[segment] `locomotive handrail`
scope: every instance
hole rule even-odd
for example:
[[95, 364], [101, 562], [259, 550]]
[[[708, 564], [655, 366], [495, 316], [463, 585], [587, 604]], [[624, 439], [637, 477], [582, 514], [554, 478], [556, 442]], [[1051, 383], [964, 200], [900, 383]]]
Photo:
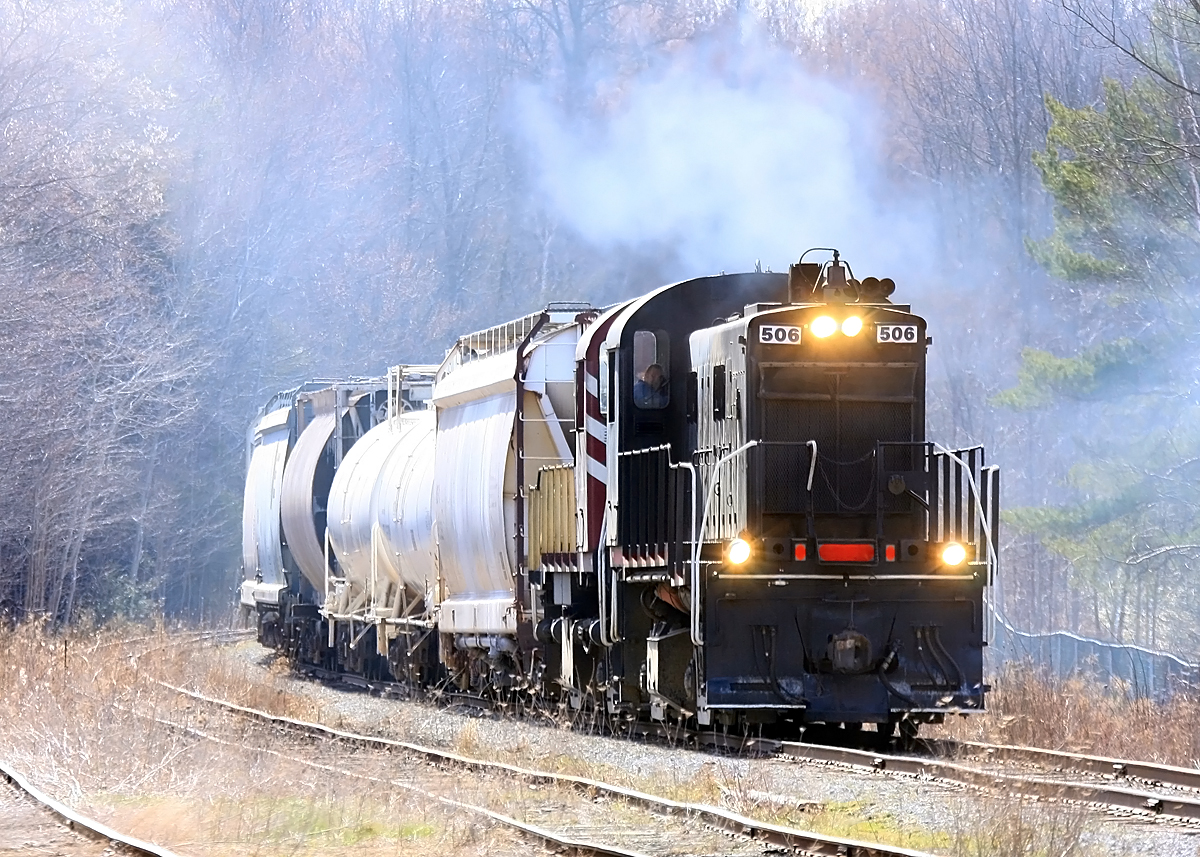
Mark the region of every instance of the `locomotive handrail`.
[[983, 508], [979, 486], [975, 479], [971, 469], [958, 453], [963, 451], [952, 451], [933, 441], [932, 445], [938, 453], [947, 457], [958, 464], [962, 468], [969, 485], [976, 512], [982, 525], [984, 539], [987, 549], [989, 565], [994, 569], [997, 564], [997, 556], [992, 536], [992, 526], [989, 517]]
[[[936, 454], [945, 456], [962, 468], [962, 473], [967, 481], [967, 485], [971, 490], [971, 500], [983, 531], [984, 543], [988, 552], [988, 561], [994, 568], [997, 562], [996, 547], [992, 540], [992, 522], [988, 514], [983, 507], [983, 497], [971, 467], [966, 461], [962, 460], [961, 454], [981, 447], [973, 447], [967, 450], [951, 450], [936, 442], [931, 442], [930, 447], [934, 448]], [[980, 468], [980, 473], [998, 471], [999, 467], [993, 466]]]
[[811, 456], [808, 476], [806, 483], [806, 490], [811, 492], [815, 474], [817, 461], [818, 449], [817, 441], [813, 438], [806, 441], [775, 441], [757, 440], [757, 445], [765, 447], [775, 447], [798, 446], [803, 445], [811, 449]]
[[[963, 453], [971, 453], [983, 447], [978, 446], [963, 450], [951, 450], [932, 442], [935, 453], [954, 462], [965, 475], [975, 515], [983, 532], [983, 541], [986, 553], [986, 583], [995, 589], [985, 594], [985, 639], [990, 640], [995, 639], [995, 627], [998, 616], [997, 604], [1001, 599], [998, 574], [998, 555], [996, 546], [999, 484], [999, 466], [984, 466], [981, 459], [978, 482], [972, 467], [963, 458]], [[974, 541], [978, 545], [978, 535]], [[986, 509], [984, 491], [986, 490]]]
[[[937, 496], [939, 518], [934, 518], [935, 511], [915, 493], [909, 492], [925, 508], [928, 518], [928, 538], [933, 539], [947, 535], [982, 548], [989, 575], [988, 584], [992, 583], [991, 576], [998, 564], [996, 545], [996, 519], [999, 467], [985, 465], [982, 445], [953, 450], [931, 441], [917, 443], [897, 442], [878, 442], [876, 448], [901, 447], [924, 447], [929, 476], [934, 481], [929, 490]], [[943, 458], [956, 465], [953, 473], [936, 463]], [[946, 498], [941, 496], [941, 486], [950, 490], [951, 483], [956, 486]], [[939, 522], [937, 534], [933, 532], [935, 521]], [[940, 481], [943, 477], [948, 481], [944, 487]], [[953, 498], [955, 507], [947, 505]], [[961, 508], [965, 498], [967, 509]], [[968, 497], [963, 497], [963, 487]], [[882, 508], [876, 514], [882, 515]]]
[[[695, 499], [698, 494], [698, 474], [693, 462], [669, 462], [669, 468], [676, 470], [687, 470], [690, 475], [691, 490], [690, 494], [693, 506], [692, 513], [693, 524], [692, 529], [692, 543], [690, 546], [694, 548], [695, 542]], [[678, 579], [682, 582], [682, 578]]]
[[[694, 646], [703, 646], [700, 618], [700, 605], [701, 605], [699, 564], [700, 560], [700, 536], [697, 532], [696, 519], [693, 515], [692, 535], [691, 604], [691, 638]], [[715, 477], [721, 467], [755, 446], [759, 445], [760, 440], [750, 440], [717, 460], [712, 467], [712, 472]], [[701, 526], [706, 524], [709, 507], [715, 486], [720, 482], [714, 478], [710, 480], [700, 518]]]
[[620, 450], [617, 454], [619, 458], [630, 457], [638, 455], [654, 453], [655, 452], [668, 451], [672, 449], [671, 444], [667, 443], [649, 447], [627, 450]]

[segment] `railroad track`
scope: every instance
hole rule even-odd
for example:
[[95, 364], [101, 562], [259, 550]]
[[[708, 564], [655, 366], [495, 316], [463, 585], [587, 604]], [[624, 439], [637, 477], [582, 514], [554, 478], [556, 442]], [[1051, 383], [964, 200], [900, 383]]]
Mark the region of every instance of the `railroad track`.
[[162, 647], [203, 642], [223, 643], [235, 641], [247, 640], [255, 636], [255, 629], [243, 629], [229, 628], [203, 631], [195, 631], [155, 633], [132, 637], [126, 637], [99, 642], [90, 647], [91, 651], [120, 646], [125, 646], [148, 641], [156, 641], [161, 643]]
[[[774, 755], [787, 759], [877, 771], [886, 774], [931, 779], [994, 792], [1075, 803], [1105, 811], [1194, 827], [1200, 826], [1200, 770], [1137, 761], [1016, 746], [942, 740], [919, 740], [924, 755], [889, 753], [820, 744], [690, 730], [653, 723], [635, 722], [627, 728], [630, 735], [735, 752]], [[306, 666], [301, 672], [327, 683], [339, 684], [386, 696], [411, 697], [411, 689], [400, 683], [365, 679]], [[1015, 772], [1001, 765], [1021, 765], [1039, 768], [1040, 772]], [[487, 701], [464, 699], [465, 704], [488, 707]], [[966, 759], [984, 760], [984, 767], [963, 763]]]
[[[268, 748], [247, 746], [243, 743], [235, 743], [195, 728], [182, 726], [159, 718], [154, 718], [159, 724], [178, 729], [187, 734], [240, 750], [270, 755], [323, 772], [393, 789], [399, 789], [442, 805], [453, 812], [462, 812], [486, 819], [550, 846], [556, 852], [566, 851], [570, 853], [603, 857], [649, 857], [646, 853], [606, 842], [604, 838], [592, 839], [530, 823], [479, 804], [446, 796], [436, 791], [394, 778], [374, 776], [339, 766], [325, 764]], [[593, 831], [600, 830], [610, 838], [624, 834], [628, 835], [629, 831], [593, 823], [588, 828]], [[660, 836], [659, 848], [666, 845]]]
[[945, 740], [929, 740], [924, 742], [930, 751], [949, 758], [983, 757], [991, 761], [1034, 765], [1050, 769], [1190, 791], [1200, 795], [1200, 768], [1189, 768], [1032, 747]]
[[[795, 759], [940, 780], [1031, 797], [1062, 800], [1195, 825], [1200, 824], [1200, 770], [1041, 749], [969, 742], [921, 741], [928, 755], [890, 754], [843, 747], [699, 732], [692, 734], [696, 743], [724, 749], [776, 754]], [[996, 767], [999, 763], [1015, 763], [1040, 768], [1039, 773], [1014, 772]], [[962, 758], [984, 758], [986, 768], [964, 764]], [[1073, 773], [1087, 779], [1069, 779]]]
[[28, 800], [34, 802], [68, 828], [88, 839], [107, 844], [106, 854], [110, 848], [120, 853], [138, 855], [145, 857], [178, 857], [174, 853], [162, 847], [121, 833], [76, 811], [46, 794], [31, 784], [27, 778], [4, 762], [0, 762], [0, 777], [21, 793]]
[[525, 822], [482, 806], [451, 798], [408, 782], [368, 775], [361, 772], [309, 760], [268, 748], [247, 746], [243, 743], [235, 743], [200, 729], [183, 725], [158, 717], [152, 717], [153, 722], [191, 736], [234, 749], [268, 755], [323, 772], [390, 788], [397, 788], [433, 801], [454, 811], [461, 811], [487, 819], [552, 846], [556, 850], [601, 857], [648, 857], [640, 852], [596, 842], [592, 842]]
[[[1161, 814], [1200, 824], [1200, 769], [1031, 747], [945, 740], [929, 740], [924, 743], [930, 752], [949, 759], [984, 759], [990, 764], [1033, 766], [1051, 774], [1048, 783], [1067, 775], [1090, 777], [1092, 785], [1099, 783], [1118, 799], [1113, 805], [1122, 805], [1143, 794], [1148, 795], [1146, 804], [1138, 808], [1154, 814]], [[1078, 784], [1084, 788], [1090, 787], [1088, 781]]]
[[[656, 818], [681, 820], [718, 829], [730, 835], [794, 853], [851, 857], [933, 857], [927, 853], [874, 843], [860, 842], [752, 819], [717, 807], [673, 800], [587, 778], [530, 769], [508, 764], [472, 758], [448, 751], [382, 737], [358, 734], [245, 707], [161, 682], [161, 686], [191, 699], [255, 721], [309, 736], [338, 739], [365, 748], [403, 752], [435, 764], [518, 779], [531, 785], [550, 786], [637, 807]], [[455, 808], [486, 815], [493, 820], [558, 847], [581, 853], [632, 855], [638, 852], [597, 841], [583, 841], [570, 833], [532, 825], [482, 807], [454, 801]], [[431, 793], [433, 798], [443, 802], [451, 800]], [[353, 771], [340, 771], [348, 776], [357, 776]]]
[[[1030, 797], [1059, 800], [1127, 814], [1193, 826], [1200, 825], [1200, 770], [1026, 747], [940, 740], [917, 742], [926, 755], [879, 752], [828, 745], [673, 728], [655, 723], [635, 722], [628, 727], [631, 735], [729, 751], [776, 755], [789, 759], [877, 771], [888, 774], [935, 779], [970, 787]], [[306, 667], [303, 671], [318, 679], [386, 695], [408, 695], [405, 685], [372, 680]], [[1041, 773], [1017, 772], [996, 768], [1001, 763], [1041, 767]], [[962, 763], [965, 758], [985, 759], [985, 768]], [[1087, 779], [1068, 779], [1067, 774], [1081, 775]]]

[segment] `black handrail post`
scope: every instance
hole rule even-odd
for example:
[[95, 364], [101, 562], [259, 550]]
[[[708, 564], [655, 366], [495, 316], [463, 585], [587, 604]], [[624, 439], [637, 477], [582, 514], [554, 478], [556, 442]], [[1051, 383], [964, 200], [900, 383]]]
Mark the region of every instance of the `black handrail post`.
[[[970, 502], [967, 512], [967, 542], [974, 544], [977, 539], [977, 520], [979, 509], [975, 502]], [[972, 485], [978, 486], [980, 473], [978, 458], [978, 447], [973, 447], [968, 453], [969, 474]], [[974, 492], [969, 490], [969, 500], [979, 501], [979, 498], [973, 496]]]

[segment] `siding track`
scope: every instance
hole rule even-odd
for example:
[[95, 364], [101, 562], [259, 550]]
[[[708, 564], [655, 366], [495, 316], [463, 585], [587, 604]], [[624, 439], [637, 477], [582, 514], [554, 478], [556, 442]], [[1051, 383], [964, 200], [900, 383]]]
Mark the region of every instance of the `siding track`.
[[30, 800], [36, 803], [70, 829], [90, 839], [108, 844], [119, 853], [138, 855], [142, 857], [179, 857], [173, 852], [160, 846], [125, 835], [78, 812], [51, 797], [31, 784], [29, 780], [6, 763], [0, 761], [0, 776], [13, 787], [21, 792]]
[[[529, 769], [507, 764], [471, 758], [451, 752], [386, 738], [358, 734], [244, 707], [161, 682], [163, 687], [194, 700], [279, 729], [325, 739], [336, 739], [363, 748], [401, 752], [417, 756], [434, 765], [519, 779], [532, 786], [544, 786], [573, 791], [617, 805], [623, 804], [665, 821], [719, 830], [740, 840], [763, 844], [774, 854], [781, 849], [789, 853], [854, 857], [932, 857], [925, 852], [822, 835], [817, 833], [756, 820], [712, 806], [677, 801], [586, 778]], [[495, 820], [556, 846], [568, 848], [578, 853], [617, 854], [625, 855], [638, 853], [621, 847], [613, 848], [602, 843], [616, 837], [616, 829], [600, 826], [600, 840], [579, 841], [574, 835], [528, 824], [477, 806], [462, 804], [461, 809], [486, 813]], [[721, 853], [748, 853], [732, 839]]]
[[[889, 754], [835, 746], [766, 739], [746, 739], [709, 733], [694, 733], [696, 743], [731, 750], [775, 753], [799, 760], [840, 765], [950, 782], [1033, 797], [1057, 799], [1200, 826], [1200, 770], [1035, 748], [952, 741], [921, 741], [921, 754]], [[978, 764], [965, 764], [966, 759], [978, 760]]]

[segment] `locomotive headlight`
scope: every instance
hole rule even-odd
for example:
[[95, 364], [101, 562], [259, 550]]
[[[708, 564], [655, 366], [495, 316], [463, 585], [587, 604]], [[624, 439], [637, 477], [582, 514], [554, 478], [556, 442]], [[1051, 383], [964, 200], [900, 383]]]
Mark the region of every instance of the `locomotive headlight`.
[[813, 335], [819, 338], [826, 338], [833, 334], [838, 328], [836, 320], [829, 316], [819, 316], [810, 322], [810, 329]]
[[956, 566], [961, 564], [966, 558], [966, 549], [960, 543], [950, 542], [944, 549], [942, 553], [942, 559], [945, 564], [951, 566]]
[[743, 564], [750, 558], [751, 552], [751, 544], [742, 538], [735, 538], [729, 544], [727, 551], [727, 557], [730, 563], [737, 565]]
[[855, 316], [851, 316], [842, 321], [841, 329], [843, 334], [851, 337], [856, 336], [862, 330], [863, 324], [861, 318]]

